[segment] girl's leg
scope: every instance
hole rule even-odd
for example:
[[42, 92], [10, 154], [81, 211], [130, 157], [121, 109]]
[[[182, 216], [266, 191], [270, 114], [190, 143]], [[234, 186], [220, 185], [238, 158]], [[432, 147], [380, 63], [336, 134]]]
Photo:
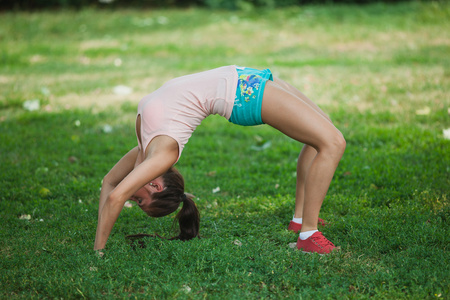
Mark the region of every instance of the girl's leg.
[[[297, 171], [304, 177], [304, 188], [303, 210], [302, 215], [303, 219], [302, 232], [317, 229], [317, 223], [320, 209], [335, 171], [345, 149], [345, 141], [342, 135], [321, 111], [297, 95], [295, 91], [291, 91], [284, 87], [274, 82], [268, 81], [266, 84], [262, 106], [262, 118], [264, 122], [279, 130], [285, 134], [296, 140], [312, 147], [317, 153], [314, 157], [312, 149], [306, 148], [298, 161], [306, 166]], [[308, 169], [307, 165], [310, 160], [310, 165]]]
[[303, 209], [305, 194], [305, 184], [308, 172], [312, 162], [317, 154], [317, 151], [312, 147], [306, 144], [305, 144], [302, 149], [298, 158], [297, 165], [297, 173], [296, 192], [295, 201], [294, 218], [303, 218]]
[[[303, 214], [303, 203], [305, 196], [305, 183], [309, 168], [313, 160], [317, 156], [317, 151], [312, 147], [306, 144], [305, 144], [298, 158], [297, 167], [297, 186], [295, 196], [295, 204], [294, 217], [298, 218], [302, 218]], [[285, 81], [278, 78], [274, 78], [274, 82], [280, 86], [280, 87], [296, 96], [302, 100], [312, 108], [331, 122], [331, 119], [313, 102], [301, 92], [297, 89]]]
[[328, 115], [323, 112], [316, 104], [301, 92], [293, 86], [290, 84], [280, 79], [275, 77], [274, 82], [279, 86], [289, 92], [301, 99], [319, 113], [331, 122], [331, 120]]

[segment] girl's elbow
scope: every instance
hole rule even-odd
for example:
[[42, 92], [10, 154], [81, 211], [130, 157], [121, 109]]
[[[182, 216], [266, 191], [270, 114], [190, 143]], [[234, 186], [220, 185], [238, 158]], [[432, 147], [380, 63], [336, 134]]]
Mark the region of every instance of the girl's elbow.
[[124, 199], [123, 195], [119, 194], [115, 189], [108, 194], [106, 202], [108, 203], [108, 205], [122, 205], [125, 203], [126, 199], [124, 201]]

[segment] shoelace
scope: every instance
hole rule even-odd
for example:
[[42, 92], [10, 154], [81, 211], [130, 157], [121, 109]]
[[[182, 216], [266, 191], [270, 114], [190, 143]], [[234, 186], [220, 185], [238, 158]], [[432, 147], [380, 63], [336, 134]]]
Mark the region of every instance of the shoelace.
[[325, 238], [321, 232], [319, 232], [317, 236], [311, 237], [313, 240], [315, 242], [322, 247], [330, 246], [335, 247], [333, 243], [326, 238]]

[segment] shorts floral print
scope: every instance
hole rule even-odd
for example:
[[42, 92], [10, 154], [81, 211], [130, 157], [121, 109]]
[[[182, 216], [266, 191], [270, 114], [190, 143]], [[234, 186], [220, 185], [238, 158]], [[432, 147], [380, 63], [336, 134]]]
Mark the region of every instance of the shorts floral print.
[[261, 87], [261, 81], [264, 79], [260, 76], [251, 74], [253, 75], [240, 75], [238, 81], [238, 87], [240, 94], [240, 98], [244, 100], [246, 102], [256, 99], [259, 93], [260, 85]]

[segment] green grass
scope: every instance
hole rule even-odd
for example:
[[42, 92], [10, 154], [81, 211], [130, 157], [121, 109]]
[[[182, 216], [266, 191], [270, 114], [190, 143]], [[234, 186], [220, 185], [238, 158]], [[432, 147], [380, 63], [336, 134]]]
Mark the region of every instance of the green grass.
[[[1, 13], [0, 34], [0, 229], [0, 298], [118, 298], [245, 299], [268, 298], [319, 299], [328, 298], [429, 299], [450, 297], [449, 226], [450, 142], [444, 138], [443, 130], [449, 128], [450, 82], [450, 6], [442, 2], [412, 3], [394, 5], [338, 6], [310, 6], [269, 11], [227, 12], [201, 10], [107, 11], [84, 10], [76, 12]], [[177, 166], [186, 178], [187, 190], [198, 196], [196, 201], [201, 213], [201, 239], [185, 242], [146, 239], [146, 249], [133, 249], [124, 237], [129, 234], [156, 232], [168, 237], [173, 235], [173, 216], [150, 220], [136, 207], [124, 209], [107, 244], [106, 256], [100, 260], [92, 251], [96, 225], [98, 196], [102, 177], [125, 152], [136, 144], [133, 127], [136, 105], [140, 98], [172, 77], [228, 64], [271, 68], [275, 74], [294, 84], [322, 107], [332, 118], [347, 139], [347, 149], [336, 173], [320, 215], [332, 224], [321, 230], [342, 250], [331, 256], [304, 255], [288, 247], [298, 237], [285, 229], [292, 216], [296, 160], [301, 146], [266, 126], [247, 128], [232, 125], [219, 116], [206, 119], [190, 139]], [[42, 109], [32, 112], [23, 110], [23, 102], [39, 98]], [[116, 84], [133, 87], [133, 94], [117, 96], [111, 91]], [[262, 141], [272, 143], [267, 150], [255, 151]], [[112, 133], [105, 132], [104, 125], [112, 126]], [[24, 215], [31, 215], [29, 220], [20, 219]]]

